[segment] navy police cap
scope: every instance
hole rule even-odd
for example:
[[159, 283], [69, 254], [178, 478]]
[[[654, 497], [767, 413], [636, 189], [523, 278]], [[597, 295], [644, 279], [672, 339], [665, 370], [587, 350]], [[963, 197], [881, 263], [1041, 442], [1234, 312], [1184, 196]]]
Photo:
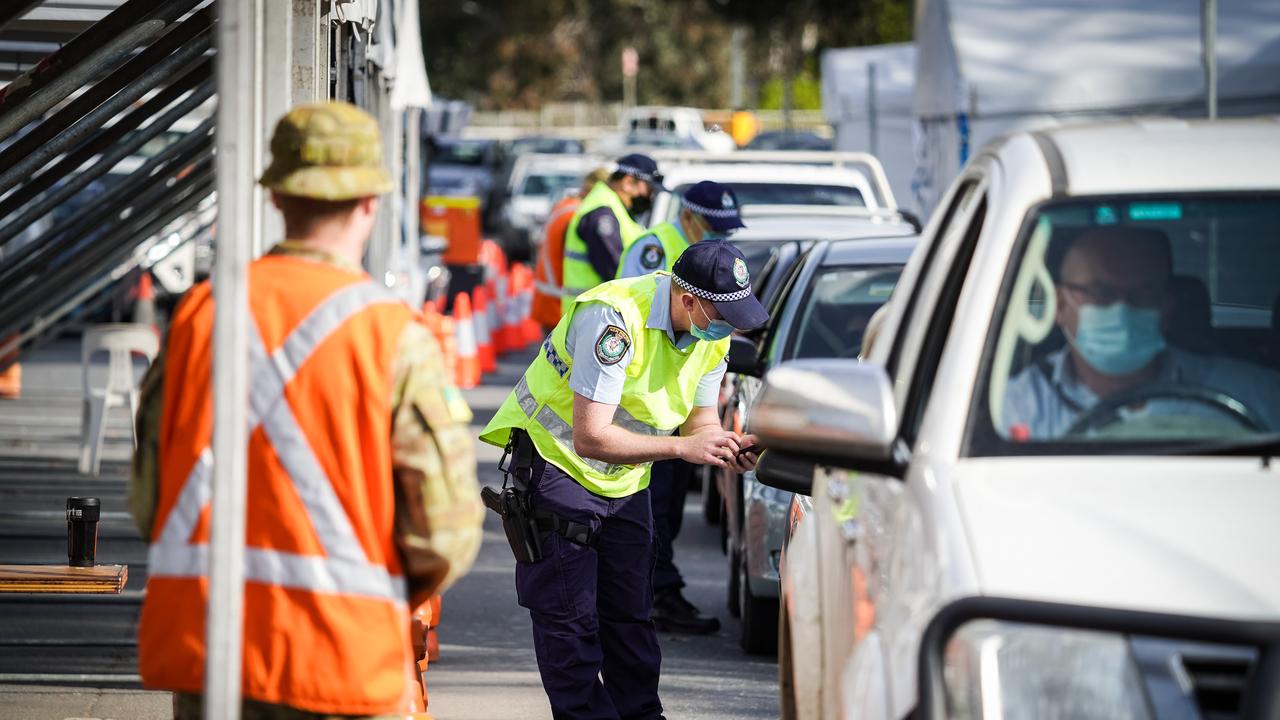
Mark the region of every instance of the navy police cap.
[[710, 301], [723, 319], [738, 330], [750, 330], [761, 326], [768, 321], [768, 314], [753, 293], [745, 257], [739, 249], [725, 239], [709, 239], [691, 245], [681, 253], [672, 270], [673, 283], [697, 297]]
[[714, 231], [721, 233], [727, 233], [736, 229], [745, 227], [740, 214], [740, 207], [736, 195], [731, 188], [713, 181], [705, 180], [688, 187], [683, 196], [683, 205], [708, 221]]
[[655, 160], [648, 156], [640, 153], [633, 153], [618, 158], [615, 164], [617, 171], [646, 182], [653, 186], [655, 191], [665, 190], [663, 183], [664, 179]]

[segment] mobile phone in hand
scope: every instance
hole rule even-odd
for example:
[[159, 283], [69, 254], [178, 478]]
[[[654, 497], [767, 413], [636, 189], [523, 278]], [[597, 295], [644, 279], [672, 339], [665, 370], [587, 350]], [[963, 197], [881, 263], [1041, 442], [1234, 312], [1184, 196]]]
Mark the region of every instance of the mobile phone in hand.
[[758, 444], [754, 444], [740, 449], [737, 454], [737, 457], [741, 457], [746, 453], [759, 453], [762, 449]]

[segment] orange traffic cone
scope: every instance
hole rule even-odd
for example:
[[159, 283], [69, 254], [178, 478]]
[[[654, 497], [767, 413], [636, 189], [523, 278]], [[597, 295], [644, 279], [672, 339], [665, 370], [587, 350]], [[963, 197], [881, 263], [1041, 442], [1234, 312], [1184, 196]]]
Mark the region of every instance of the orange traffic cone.
[[537, 343], [543, 338], [543, 330], [541, 326], [533, 316], [534, 284], [532, 271], [526, 265], [520, 265], [520, 288], [521, 306], [520, 329], [519, 333], [524, 347]]
[[454, 384], [458, 386], [458, 357], [455, 325], [452, 318], [445, 316], [440, 318], [437, 340], [441, 348], [443, 361], [447, 377], [451, 379]]
[[483, 285], [478, 285], [472, 293], [472, 302], [474, 310], [475, 334], [479, 361], [482, 372], [495, 372], [497, 368], [496, 359], [496, 354], [493, 347], [491, 330], [494, 325], [490, 322], [493, 317], [489, 304], [488, 293]]
[[[7, 356], [0, 358], [0, 383], [0, 398], [16, 399], [20, 396], [21, 386], [21, 365], [17, 362], [18, 356], [15, 343], [15, 350]], [[4, 345], [10, 340], [16, 339], [11, 337], [0, 342], [0, 346]], [[13, 361], [8, 367], [4, 367], [5, 362]]]
[[442, 319], [433, 302], [428, 301], [423, 303], [422, 312], [423, 324], [433, 336], [439, 339], [441, 333], [440, 326]]
[[136, 290], [136, 296], [133, 311], [133, 323], [149, 325], [157, 336], [160, 337], [160, 330], [156, 320], [155, 295], [152, 277], [150, 271], [143, 271], [139, 278]]
[[459, 293], [455, 300], [454, 309], [454, 320], [457, 355], [457, 367], [456, 384], [461, 388], [474, 388], [479, 384], [481, 373], [475, 325], [469, 296], [465, 293]]

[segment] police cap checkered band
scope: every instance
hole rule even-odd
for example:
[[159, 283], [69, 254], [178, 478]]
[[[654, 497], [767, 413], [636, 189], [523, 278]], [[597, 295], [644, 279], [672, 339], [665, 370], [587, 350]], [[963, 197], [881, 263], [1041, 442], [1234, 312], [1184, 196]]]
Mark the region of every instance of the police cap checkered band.
[[750, 285], [738, 291], [727, 293], [715, 293], [700, 289], [694, 286], [679, 276], [673, 275], [673, 280], [678, 286], [696, 296], [714, 302], [733, 302], [741, 300], [751, 295], [752, 291]]
[[682, 199], [683, 205], [695, 213], [705, 217], [728, 218], [735, 218], [739, 216], [739, 211], [735, 208], [710, 208], [694, 203], [687, 199]]
[[652, 184], [659, 185], [663, 182], [663, 178], [660, 174], [647, 172], [634, 166], [620, 164], [616, 167], [618, 171]]

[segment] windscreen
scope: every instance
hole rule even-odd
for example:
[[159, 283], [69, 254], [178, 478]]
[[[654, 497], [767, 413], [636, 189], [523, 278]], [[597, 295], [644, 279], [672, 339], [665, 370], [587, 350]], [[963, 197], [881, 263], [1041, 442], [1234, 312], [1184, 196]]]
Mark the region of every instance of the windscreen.
[[820, 268], [815, 275], [799, 311], [797, 323], [790, 335], [786, 359], [805, 358], [857, 358], [861, 350], [863, 335], [871, 317], [889, 298], [901, 272], [901, 265], [873, 267], [860, 266]]
[[1247, 438], [1280, 431], [1280, 271], [1280, 197], [1262, 195], [1216, 196], [1112, 197], [1048, 204], [1032, 214], [1004, 290], [1005, 299], [986, 350], [985, 391], [972, 429], [976, 451], [1003, 454], [1042, 444], [1085, 444], [1088, 453], [1112, 448], [1119, 451], [1221, 438]]

